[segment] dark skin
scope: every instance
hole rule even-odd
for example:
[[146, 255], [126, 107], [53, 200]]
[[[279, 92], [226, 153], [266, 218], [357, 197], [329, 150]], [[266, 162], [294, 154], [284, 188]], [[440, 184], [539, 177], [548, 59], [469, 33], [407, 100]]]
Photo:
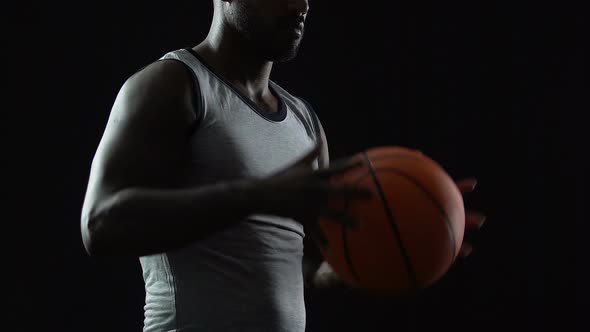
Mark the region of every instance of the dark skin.
[[[181, 65], [172, 61], [162, 61], [151, 64], [125, 82], [115, 101], [102, 139], [94, 158], [82, 213], [81, 231], [86, 248], [92, 255], [113, 254], [143, 254], [164, 251], [181, 246], [211, 231], [225, 226], [254, 210], [266, 210], [256, 202], [242, 203], [241, 197], [258, 197], [249, 192], [258, 185], [247, 181], [220, 184], [210, 187], [178, 189], [182, 179], [181, 173], [187, 141], [185, 135], [196, 119], [191, 102], [190, 79]], [[277, 53], [292, 54], [297, 49], [300, 39], [271, 38], [269, 33], [261, 34], [260, 30], [276, 31], [275, 26], [283, 26], [284, 22], [303, 21], [308, 10], [307, 1], [247, 1], [227, 1], [215, 0], [213, 21], [207, 38], [194, 48], [212, 67], [257, 104], [269, 110], [276, 111], [278, 102], [267, 86], [274, 57]], [[274, 45], [272, 54], [265, 54], [245, 40], [247, 35], [262, 35]], [[200, 215], [202, 220], [217, 220], [217, 225], [194, 225], [194, 217]], [[175, 221], [162, 228], [153, 214]], [[249, 8], [248, 17], [265, 17], [257, 20], [250, 19], [244, 31], [245, 7]], [[145, 213], [151, 209], [143, 205], [158, 207], [153, 213]], [[137, 229], [142, 229], [142, 236], [137, 236]], [[235, 208], [228, 209], [228, 203]], [[240, 54], [239, 60], [234, 54]]]
[[278, 100], [269, 90], [269, 79], [274, 61], [286, 61], [295, 56], [304, 33], [299, 37], [290, 37], [289, 32], [295, 26], [301, 24], [303, 28], [309, 7], [308, 0], [289, 0], [275, 1], [269, 0], [227, 1], [214, 1], [215, 11], [211, 28], [206, 39], [194, 48], [215, 70], [261, 107], [274, 111], [278, 109]]
[[[180, 248], [256, 213], [281, 215], [302, 222], [311, 235], [316, 233], [318, 216], [330, 216], [335, 222], [349, 224], [354, 223], [337, 211], [330, 211], [325, 208], [330, 197], [339, 196], [349, 199], [368, 199], [369, 192], [361, 188], [339, 187], [330, 184], [331, 177], [361, 165], [346, 158], [329, 165], [328, 143], [322, 127], [320, 143], [297, 162], [263, 179], [245, 179], [192, 188], [183, 187], [183, 172], [186, 164], [187, 134], [196, 119], [191, 99], [191, 79], [182, 65], [172, 61], [159, 61], [148, 66], [127, 80], [120, 90], [113, 105], [107, 125], [93, 161], [81, 217], [81, 233], [87, 252], [94, 257], [148, 255]], [[193, 48], [216, 71], [259, 106], [271, 111], [277, 111], [278, 101], [268, 87], [273, 63], [294, 58], [304, 31], [298, 30], [305, 21], [309, 7], [308, 0], [214, 0], [214, 18], [207, 38]], [[319, 158], [320, 170], [313, 170], [310, 162]], [[309, 270], [312, 275], [321, 261], [314, 261]]]
[[[150, 65], [126, 81], [116, 98], [103, 136], [93, 161], [81, 218], [81, 232], [86, 249], [92, 256], [131, 255], [136, 256], [157, 253], [179, 248], [255, 213], [266, 213], [290, 217], [307, 225], [320, 214], [334, 215], [322, 208], [329, 195], [341, 195], [351, 199], [367, 196], [363, 190], [352, 188], [334, 188], [328, 184], [329, 177], [356, 166], [344, 162], [321, 171], [308, 169], [309, 158], [328, 160], [326, 139], [298, 162], [262, 180], [246, 179], [195, 188], [183, 188], [182, 171], [185, 167], [187, 143], [186, 136], [195, 120], [194, 107], [191, 103], [190, 79], [183, 66], [173, 61], [161, 61]], [[276, 110], [277, 100], [267, 87], [273, 60], [282, 61], [293, 57], [301, 39], [295, 28], [304, 22], [308, 7], [307, 1], [250, 0], [246, 1], [216, 1], [214, 18], [208, 38], [194, 48], [214, 69], [259, 105], [272, 111]], [[291, 206], [307, 206], [305, 217]], [[258, 36], [261, 40], [246, 40], [246, 36]], [[280, 204], [271, 203], [273, 199], [279, 199]], [[239, 19], [247, 14], [248, 20]]]

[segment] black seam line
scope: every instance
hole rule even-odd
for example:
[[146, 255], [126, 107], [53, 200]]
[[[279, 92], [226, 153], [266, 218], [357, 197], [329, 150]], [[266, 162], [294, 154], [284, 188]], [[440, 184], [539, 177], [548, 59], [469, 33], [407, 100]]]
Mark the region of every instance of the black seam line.
[[[354, 267], [352, 260], [352, 258], [350, 255], [350, 250], [348, 242], [347, 233], [347, 228], [345, 225], [341, 225], [342, 229], [342, 238], [345, 256], [346, 261], [351, 272], [356, 282], [360, 284], [360, 278], [357, 272]], [[345, 207], [344, 209], [345, 213], [348, 213], [349, 204], [349, 200], [345, 200]]]
[[406, 178], [413, 183], [424, 192], [427, 196], [432, 202], [440, 211], [442, 215], [448, 231], [449, 232], [449, 236], [452, 242], [452, 254], [451, 258], [453, 261], [456, 254], [456, 240], [450, 220], [449, 216], [444, 209], [436, 199], [432, 193], [427, 190], [418, 180], [409, 174], [401, 170], [394, 168], [388, 168], [381, 171], [388, 172], [393, 172], [402, 176]]
[[321, 139], [321, 134], [319, 126], [319, 119], [317, 116], [317, 114], [311, 105], [305, 99], [298, 97], [297, 97], [306, 107], [310, 116], [313, 128], [316, 138], [316, 142], [321, 143], [322, 137]]
[[[394, 171], [399, 174], [405, 177], [411, 181], [417, 186], [430, 198], [433, 203], [440, 211], [443, 216], [443, 219], [446, 225], [449, 232], [449, 235], [453, 244], [452, 249], [452, 261], [457, 253], [456, 252], [456, 239], [450, 219], [446, 211], [440, 204], [436, 199], [432, 193], [425, 188], [416, 178], [401, 170], [394, 168], [389, 167], [382, 171]], [[382, 161], [388, 159], [410, 158], [419, 159], [418, 155], [410, 154], [403, 154], [405, 155], [391, 156], [381, 156], [373, 159], [373, 161]]]
[[[279, 123], [285, 120], [288, 112], [286, 103], [284, 102], [283, 98], [275, 88], [276, 95], [279, 97], [279, 106], [281, 109], [284, 108], [284, 111], [278, 111], [274, 113], [270, 113], [266, 115], [263, 112], [259, 110], [257, 105], [253, 103], [250, 99], [246, 97], [238, 90], [228, 81], [224, 78], [219, 75], [205, 62], [201, 58], [196, 52], [190, 48], [185, 48], [186, 52], [187, 51], [193, 56], [213, 75], [221, 81], [225, 85], [230, 89], [244, 102], [256, 113], [267, 121], [275, 123]], [[271, 79], [269, 81], [271, 85], [275, 84]]]
[[366, 150], [363, 154], [366, 161], [369, 167], [369, 170], [376, 186], [378, 190], [386, 215], [394, 233], [396, 237], [400, 251], [406, 267], [406, 271], [410, 278], [410, 282], [413, 289], [417, 289], [417, 280], [416, 275], [412, 267], [410, 259], [407, 251], [402, 241], [400, 232], [394, 219], [388, 204], [387, 203], [383, 189], [377, 178], [372, 162], [368, 156]]
[[[204, 115], [204, 104], [201, 91], [200, 90], [200, 84], [196, 75], [190, 66], [181, 60], [176, 58], [163, 58], [155, 61], [155, 62], [166, 61], [174, 61], [180, 63], [185, 69], [189, 75], [191, 95], [191, 105], [190, 107], [193, 114], [195, 114], [195, 121], [193, 121], [187, 130], [186, 137], [188, 139], [190, 139], [199, 127], [203, 121]], [[195, 104], [199, 102], [198, 106]]]
[[[412, 177], [406, 173], [398, 169], [394, 168], [386, 168], [384, 169], [378, 169], [379, 171], [384, 172], [393, 172], [406, 178], [413, 183], [424, 192], [433, 203], [441, 212], [444, 221], [446, 225], [449, 232], [449, 236], [453, 244], [452, 249], [453, 261], [456, 254], [456, 239], [450, 219], [448, 215], [444, 209], [430, 192], [416, 179]], [[367, 175], [361, 175], [352, 182], [359, 183], [365, 179]], [[377, 160], [385, 160], [385, 158], [378, 158]]]
[[[316, 131], [309, 126], [314, 126], [314, 124], [309, 124], [305, 117], [305, 110], [306, 106], [307, 105], [303, 104], [303, 107], [299, 108], [300, 109], [296, 111], [292, 111], [293, 116], [294, 115], [304, 128], [307, 136], [313, 141], [318, 142], [318, 141], [314, 136], [314, 132]], [[307, 111], [308, 114], [311, 111]]]

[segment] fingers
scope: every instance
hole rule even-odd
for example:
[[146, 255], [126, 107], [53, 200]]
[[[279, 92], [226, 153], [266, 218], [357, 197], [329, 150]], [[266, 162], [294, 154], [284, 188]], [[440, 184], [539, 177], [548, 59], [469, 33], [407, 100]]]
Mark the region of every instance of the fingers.
[[465, 227], [469, 229], [479, 229], [482, 227], [486, 220], [486, 216], [478, 212], [470, 211], [466, 211], [465, 220]]
[[360, 229], [361, 225], [361, 221], [358, 219], [352, 216], [344, 210], [330, 210], [328, 209], [320, 213], [325, 217], [324, 220], [337, 224], [346, 226], [347, 228], [356, 230]]
[[469, 256], [471, 254], [473, 250], [473, 246], [470, 244], [466, 242], [464, 242], [461, 247], [459, 252], [459, 256], [464, 258], [465, 257]]
[[[486, 219], [486, 216], [478, 212], [472, 211], [466, 211], [465, 220], [465, 225], [466, 229], [480, 229], [483, 225]], [[473, 246], [468, 242], [463, 242], [459, 252], [459, 256], [464, 258], [471, 254], [473, 250]]]
[[364, 165], [364, 161], [362, 159], [352, 158], [341, 160], [334, 163], [327, 168], [319, 170], [315, 172], [316, 176], [323, 178], [328, 178], [338, 174], [341, 174]]
[[374, 194], [371, 190], [363, 187], [348, 185], [336, 185], [324, 184], [324, 190], [329, 194], [333, 196], [337, 196], [342, 198], [353, 199], [369, 199], [373, 198]]
[[[472, 211], [466, 211], [465, 220], [465, 224], [466, 228], [473, 229], [478, 229], [482, 227], [486, 219], [486, 216], [478, 212]], [[474, 178], [469, 178], [456, 182], [456, 183], [461, 193], [465, 193], [470, 192], [474, 190], [477, 184], [477, 180]]]
[[462, 180], [456, 182], [457, 186], [461, 193], [463, 193], [472, 192], [475, 188], [477, 184], [477, 179], [473, 178], [470, 178]]
[[[360, 220], [350, 215], [343, 210], [326, 210], [321, 212], [321, 214], [324, 218], [321, 219], [338, 225], [344, 225], [348, 229], [357, 230], [361, 228], [362, 224]], [[329, 251], [329, 245], [328, 241], [319, 224], [319, 221], [307, 223], [306, 232], [318, 246], [323, 252], [328, 253]]]

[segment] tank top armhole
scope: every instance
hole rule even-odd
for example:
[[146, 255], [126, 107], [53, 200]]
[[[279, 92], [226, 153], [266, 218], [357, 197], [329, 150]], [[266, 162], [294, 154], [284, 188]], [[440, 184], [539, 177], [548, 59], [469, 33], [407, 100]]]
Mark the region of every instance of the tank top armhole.
[[315, 111], [311, 105], [304, 99], [300, 97], [296, 97], [307, 107], [312, 123], [316, 142], [320, 142], [321, 138], [321, 134], [319, 126], [319, 120]]
[[195, 73], [187, 64], [180, 60], [175, 58], [164, 58], [156, 61], [163, 61], [170, 60], [175, 61], [182, 64], [187, 71], [190, 77], [191, 91], [192, 91], [191, 98], [191, 103], [192, 109], [195, 114], [195, 120], [189, 129], [187, 133], [187, 139], [191, 137], [200, 126], [203, 121], [204, 117], [204, 104], [199, 82], [197, 77]]

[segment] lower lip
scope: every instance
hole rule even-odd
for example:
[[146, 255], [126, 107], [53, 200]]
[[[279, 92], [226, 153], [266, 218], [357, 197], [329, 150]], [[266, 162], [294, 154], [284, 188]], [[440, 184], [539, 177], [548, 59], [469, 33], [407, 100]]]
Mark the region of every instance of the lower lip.
[[285, 32], [285, 33], [293, 37], [298, 38], [302, 36], [303, 32], [302, 30], [298, 29], [288, 29], [283, 31]]

